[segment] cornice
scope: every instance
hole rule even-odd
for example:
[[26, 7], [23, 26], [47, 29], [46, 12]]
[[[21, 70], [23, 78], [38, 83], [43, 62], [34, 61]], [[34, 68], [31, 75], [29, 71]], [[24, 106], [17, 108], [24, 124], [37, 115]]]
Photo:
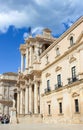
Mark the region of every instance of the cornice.
[[26, 44], [21, 44], [20, 46], [20, 50], [22, 54], [25, 54], [26, 50]]
[[73, 51], [77, 49], [82, 43], [83, 45], [83, 42], [79, 42], [79, 43], [74, 44], [74, 46], [73, 46], [67, 51], [62, 55], [58, 57], [56, 58], [58, 59], [54, 59], [56, 60], [51, 63], [47, 65], [49, 66], [47, 66], [43, 69], [41, 70], [43, 71], [50, 67], [51, 66], [56, 63], [60, 60], [65, 57]]
[[[44, 96], [52, 95], [51, 94], [59, 92], [65, 90], [63, 89], [67, 89], [80, 85], [82, 82], [83, 84], [83, 79], [79, 80], [75, 82], [71, 83], [73, 84], [68, 84], [57, 89], [58, 90], [53, 90], [48, 93], [44, 94], [41, 94], [42, 98]], [[75, 95], [74, 94], [74, 96], [75, 96]], [[77, 96], [77, 95], [76, 94], [76, 96]], [[78, 96], [79, 96], [79, 95], [78, 94]]]
[[46, 38], [42, 35], [37, 35], [35, 38], [31, 37], [30, 37], [27, 39], [25, 39], [26, 43], [30, 44], [30, 42], [38, 42], [36, 41], [41, 42], [50, 42], [50, 43], [54, 42], [55, 39], [51, 38]]
[[31, 73], [33, 75], [41, 76], [41, 70], [32, 70]]
[[45, 55], [57, 44], [64, 38], [72, 31], [80, 24], [83, 22], [83, 16], [75, 22], [67, 31], [62, 34], [59, 38], [55, 40], [55, 42], [48, 47], [41, 55], [40, 58], [41, 58]]
[[7, 79], [0, 79], [0, 82], [12, 83], [17, 83], [17, 80]]
[[13, 72], [6, 72], [8, 73], [4, 73], [1, 75], [8, 76], [18, 76], [18, 74]]

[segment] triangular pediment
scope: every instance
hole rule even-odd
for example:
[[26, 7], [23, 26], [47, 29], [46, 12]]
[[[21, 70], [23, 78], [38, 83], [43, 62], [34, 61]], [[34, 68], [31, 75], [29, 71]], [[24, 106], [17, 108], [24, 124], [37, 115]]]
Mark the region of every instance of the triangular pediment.
[[79, 94], [75, 92], [72, 94], [72, 97], [76, 97], [80, 95]]
[[75, 61], [77, 59], [73, 56], [72, 56], [69, 61], [71, 63]]
[[46, 73], [46, 77], [49, 77], [51, 74], [50, 73]]
[[58, 71], [62, 69], [62, 67], [58, 66], [57, 66], [55, 70], [56, 71]]

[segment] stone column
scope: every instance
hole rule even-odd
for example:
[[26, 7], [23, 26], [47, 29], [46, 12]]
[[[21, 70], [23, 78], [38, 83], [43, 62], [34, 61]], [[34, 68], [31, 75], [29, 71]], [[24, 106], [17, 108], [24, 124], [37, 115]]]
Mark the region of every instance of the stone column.
[[24, 56], [25, 55], [21, 54], [21, 72], [25, 71], [24, 70]]
[[29, 56], [28, 58], [28, 48], [27, 46], [26, 53], [26, 69], [28, 69], [29, 65], [28, 60]]
[[29, 113], [32, 113], [32, 87], [30, 83], [29, 90]]
[[29, 110], [28, 109], [28, 103], [29, 105], [28, 99], [29, 95], [28, 97], [28, 87], [26, 87], [25, 94], [25, 114], [28, 114]]
[[38, 83], [36, 81], [34, 84], [34, 113], [37, 114], [38, 114]]
[[17, 95], [17, 114], [20, 114], [20, 92], [18, 92]]
[[32, 58], [33, 60], [32, 53], [32, 46], [30, 46], [30, 67], [32, 67]]
[[22, 90], [21, 88], [20, 97], [20, 114], [22, 114], [23, 103], [22, 102]]

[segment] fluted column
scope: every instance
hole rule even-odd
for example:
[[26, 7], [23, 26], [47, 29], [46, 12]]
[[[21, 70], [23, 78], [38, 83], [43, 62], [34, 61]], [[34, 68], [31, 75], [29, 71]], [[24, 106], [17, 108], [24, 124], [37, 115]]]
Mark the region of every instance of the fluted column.
[[30, 84], [29, 89], [29, 112], [33, 113], [32, 112], [32, 86]]
[[23, 103], [22, 102], [22, 90], [21, 88], [20, 97], [20, 114], [22, 114]]
[[38, 83], [36, 81], [34, 84], [34, 113], [37, 114], [38, 112]]
[[26, 87], [25, 94], [25, 114], [28, 114], [29, 110], [28, 108], [29, 102], [28, 96], [29, 98], [28, 92], [28, 90], [29, 92], [28, 87]]
[[18, 91], [17, 96], [17, 114], [20, 114], [20, 93]]
[[28, 59], [29, 59], [28, 54], [28, 48], [27, 46], [26, 53], [26, 68], [27, 70], [29, 66]]
[[24, 70], [24, 56], [25, 55], [21, 54], [21, 72], [25, 71]]
[[32, 53], [32, 46], [30, 46], [30, 67], [32, 67], [32, 58], [33, 60]]

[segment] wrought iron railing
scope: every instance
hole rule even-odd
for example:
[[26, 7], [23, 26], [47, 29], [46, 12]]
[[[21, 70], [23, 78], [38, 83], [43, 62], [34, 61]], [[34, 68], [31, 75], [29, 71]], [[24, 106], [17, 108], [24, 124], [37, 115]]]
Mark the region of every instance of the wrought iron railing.
[[63, 83], [61, 82], [56, 84], [55, 85], [55, 90], [63, 86]]
[[45, 88], [44, 91], [46, 93], [50, 92], [52, 90], [49, 88]]
[[78, 76], [74, 76], [76, 77], [68, 78], [68, 84], [70, 84], [77, 81], [78, 80]]

